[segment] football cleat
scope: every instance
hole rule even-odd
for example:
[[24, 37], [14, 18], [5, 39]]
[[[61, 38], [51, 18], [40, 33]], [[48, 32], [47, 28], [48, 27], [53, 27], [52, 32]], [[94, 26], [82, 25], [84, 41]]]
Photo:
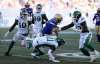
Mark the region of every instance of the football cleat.
[[31, 53], [31, 57], [32, 55], [33, 59], [36, 58], [34, 59], [39, 59], [39, 56], [36, 56], [36, 53]]
[[97, 57], [98, 57], [100, 53], [96, 50], [94, 52], [96, 56]]
[[6, 56], [13, 56], [7, 52], [3, 55]]
[[53, 62], [57, 62], [57, 63], [61, 61], [55, 59], [49, 58], [49, 60]]
[[96, 58], [96, 56], [94, 55], [90, 55], [90, 62], [95, 62]]

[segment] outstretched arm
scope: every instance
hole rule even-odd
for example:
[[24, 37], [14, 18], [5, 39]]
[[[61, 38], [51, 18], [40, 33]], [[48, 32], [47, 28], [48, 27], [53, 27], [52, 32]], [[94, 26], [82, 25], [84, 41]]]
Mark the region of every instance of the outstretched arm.
[[61, 30], [65, 30], [74, 26], [74, 23], [73, 22], [70, 24], [62, 27]]
[[92, 20], [93, 20], [93, 23], [96, 23], [94, 22], [96, 18], [96, 14], [95, 14]]
[[14, 23], [9, 30], [5, 33], [4, 37], [7, 37], [9, 33], [10, 32], [14, 29], [17, 24], [18, 19], [17, 21], [16, 19]]

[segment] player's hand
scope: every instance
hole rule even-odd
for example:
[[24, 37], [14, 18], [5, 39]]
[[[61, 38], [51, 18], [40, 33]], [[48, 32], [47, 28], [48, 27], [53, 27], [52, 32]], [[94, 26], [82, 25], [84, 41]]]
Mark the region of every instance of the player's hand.
[[9, 33], [9, 31], [7, 31], [4, 36], [5, 37], [7, 37]]

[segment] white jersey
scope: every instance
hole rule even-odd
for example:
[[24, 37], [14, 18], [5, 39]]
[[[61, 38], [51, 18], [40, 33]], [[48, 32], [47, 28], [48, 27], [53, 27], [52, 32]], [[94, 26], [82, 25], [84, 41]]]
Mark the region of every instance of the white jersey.
[[41, 13], [36, 12], [32, 15], [34, 15], [34, 28], [42, 28], [43, 27], [42, 20], [42, 14], [44, 13], [40, 12]]
[[81, 23], [85, 21], [85, 18], [84, 17], [80, 17], [78, 21], [76, 22], [77, 21], [73, 19], [73, 21], [74, 25], [77, 30], [81, 30]]
[[17, 24], [18, 22], [18, 32], [22, 34], [27, 34], [28, 32], [28, 21], [21, 17], [19, 17], [15, 20], [18, 20]]

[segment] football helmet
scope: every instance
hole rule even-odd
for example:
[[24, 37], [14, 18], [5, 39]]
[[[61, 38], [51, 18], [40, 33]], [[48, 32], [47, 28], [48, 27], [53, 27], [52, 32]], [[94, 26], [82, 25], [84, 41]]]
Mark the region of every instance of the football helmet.
[[37, 4], [36, 9], [37, 12], [41, 12], [42, 8], [42, 5], [41, 4]]
[[60, 23], [61, 22], [63, 18], [62, 18], [61, 14], [56, 14], [55, 17], [57, 21], [57, 23]]
[[73, 16], [73, 18], [80, 18], [81, 16], [81, 12], [79, 11], [74, 11]]
[[31, 5], [27, 2], [27, 4], [26, 2], [24, 6], [26, 7], [24, 8], [29, 8], [30, 6]]

